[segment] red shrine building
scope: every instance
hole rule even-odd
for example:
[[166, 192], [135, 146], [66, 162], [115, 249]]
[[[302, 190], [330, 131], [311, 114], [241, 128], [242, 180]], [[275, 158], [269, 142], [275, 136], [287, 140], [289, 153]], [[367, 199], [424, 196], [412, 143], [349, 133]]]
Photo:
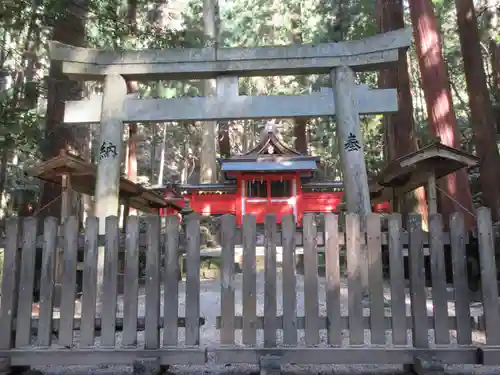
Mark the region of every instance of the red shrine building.
[[[286, 214], [293, 214], [300, 227], [304, 213], [340, 212], [344, 184], [340, 181], [326, 182], [319, 182], [315, 179], [320, 160], [318, 157], [304, 155], [288, 147], [279, 140], [275, 125], [268, 124], [262, 133], [259, 144], [248, 152], [225, 159], [218, 160], [225, 182], [216, 184], [182, 185], [173, 186], [164, 192], [169, 199], [178, 198], [181, 206], [188, 204], [192, 210], [200, 214], [214, 216], [226, 214], [235, 214], [238, 226], [242, 223], [243, 214], [252, 214], [256, 216], [257, 224], [263, 224], [265, 214], [276, 214], [278, 224]], [[388, 202], [374, 207], [378, 212], [390, 209]], [[176, 213], [176, 208], [163, 209], [162, 215]]]

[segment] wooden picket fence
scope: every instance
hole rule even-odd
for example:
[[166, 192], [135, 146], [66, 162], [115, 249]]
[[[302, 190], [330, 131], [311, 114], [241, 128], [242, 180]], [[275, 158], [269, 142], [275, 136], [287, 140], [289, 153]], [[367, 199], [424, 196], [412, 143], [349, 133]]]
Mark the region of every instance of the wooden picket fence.
[[[198, 214], [189, 215], [181, 227], [177, 217], [147, 217], [146, 243], [147, 253], [145, 292], [141, 297], [138, 273], [140, 231], [138, 217], [129, 217], [125, 239], [125, 289], [122, 297], [117, 292], [119, 233], [118, 218], [107, 217], [104, 247], [100, 247], [97, 218], [88, 218], [84, 235], [83, 293], [80, 313], [75, 313], [76, 270], [79, 232], [77, 218], [66, 219], [59, 237], [56, 219], [50, 217], [44, 221], [43, 248], [39, 315], [32, 313], [37, 220], [33, 218], [24, 219], [21, 230], [20, 220], [13, 218], [8, 220], [4, 251], [0, 314], [0, 359], [4, 370], [11, 366], [126, 364], [138, 359], [154, 358], [162, 364], [206, 364], [208, 351], [214, 353], [217, 364], [239, 363], [262, 364], [264, 358], [273, 358], [281, 363], [310, 364], [415, 364], [418, 358], [427, 357], [445, 364], [500, 364], [500, 319], [494, 241], [490, 212], [486, 207], [477, 211], [479, 250], [481, 270], [482, 308], [479, 316], [472, 316], [467, 288], [466, 240], [462, 215], [455, 214], [451, 216], [449, 238], [452, 254], [453, 286], [446, 285], [441, 215], [433, 215], [430, 220], [430, 232], [427, 239], [421, 228], [421, 216], [412, 213], [408, 220], [408, 251], [410, 259], [410, 294], [405, 289], [401, 214], [390, 214], [387, 233], [381, 233], [381, 215], [371, 214], [366, 221], [366, 235], [360, 231], [360, 219], [354, 214], [346, 214], [344, 232], [339, 232], [337, 214], [324, 214], [324, 247], [326, 268], [324, 281], [319, 278], [315, 219], [313, 214], [305, 214], [303, 227], [304, 276], [300, 283], [295, 270], [295, 224], [292, 216], [285, 217], [279, 229], [272, 214], [265, 217], [263, 306], [259, 306], [256, 259], [256, 222], [253, 216], [245, 216], [242, 229], [243, 267], [240, 283], [236, 283], [234, 268], [235, 217], [228, 215], [221, 219], [221, 240], [220, 315], [213, 319], [200, 320], [200, 223]], [[53, 301], [57, 249], [63, 249], [62, 292], [60, 308], [54, 310]], [[427, 307], [429, 289], [425, 285], [423, 243], [429, 241], [432, 278], [432, 314]], [[184, 282], [179, 280], [179, 235], [185, 236], [187, 274]], [[390, 275], [388, 282], [382, 279], [382, 241], [388, 243]], [[219, 333], [214, 342], [204, 342], [200, 332], [210, 326]], [[277, 267], [276, 234], [281, 233], [282, 267]], [[343, 245], [347, 255], [346, 275], [342, 275], [339, 254]], [[368, 305], [364, 304], [363, 276], [368, 278]], [[390, 290], [390, 303], [383, 299], [385, 289]], [[452, 286], [453, 300], [449, 301], [447, 290]], [[185, 316], [179, 316], [179, 304], [184, 306]], [[161, 220], [165, 220], [166, 232], [161, 234]], [[142, 298], [145, 309], [143, 315], [138, 301]], [[103, 272], [99, 272], [99, 260], [103, 258]], [[476, 336], [485, 337], [485, 343], [477, 342]], [[454, 303], [454, 314], [449, 312], [449, 303]], [[159, 260], [164, 259], [163, 272]], [[124, 308], [119, 312], [118, 300]], [[303, 290], [297, 291], [303, 281]]]

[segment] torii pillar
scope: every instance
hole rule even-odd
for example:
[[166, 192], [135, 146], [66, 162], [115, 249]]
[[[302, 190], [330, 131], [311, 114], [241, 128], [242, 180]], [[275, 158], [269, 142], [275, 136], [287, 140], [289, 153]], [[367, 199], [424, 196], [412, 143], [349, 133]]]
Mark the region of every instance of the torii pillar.
[[360, 124], [360, 115], [355, 94], [355, 90], [356, 86], [354, 73], [352, 69], [346, 66], [333, 69], [331, 76], [334, 92], [337, 123], [337, 136], [340, 154], [345, 189], [344, 193], [346, 198], [347, 211], [351, 213], [356, 213], [360, 215], [363, 220], [371, 212], [371, 208], [367, 173], [364, 155], [364, 147]]
[[[332, 83], [335, 101], [335, 107], [337, 123], [337, 135], [344, 185], [347, 212], [359, 214], [360, 218], [361, 233], [366, 231], [366, 218], [371, 212], [371, 207], [368, 180], [364, 152], [363, 140], [361, 132], [358, 104], [355, 94], [356, 85], [354, 72], [350, 67], [343, 66], [334, 69], [331, 74]], [[362, 246], [362, 260], [363, 269], [361, 273], [363, 287], [366, 294], [368, 288], [368, 271], [366, 246]]]
[[[117, 216], [119, 209], [119, 192], [121, 172], [121, 165], [123, 157], [123, 138], [125, 110], [124, 106], [127, 94], [126, 82], [122, 76], [117, 74], [110, 74], [105, 77], [104, 84], [104, 89], [100, 122], [100, 130], [99, 147], [97, 157], [97, 171], [95, 191], [95, 216], [99, 218], [99, 235], [105, 235], [106, 216]], [[99, 296], [102, 292], [102, 288], [104, 268], [104, 247], [99, 245], [98, 256], [97, 285]]]
[[99, 219], [99, 235], [104, 234], [105, 228], [105, 218], [108, 216], [117, 216], [119, 208], [119, 186], [121, 174], [121, 165], [123, 157], [124, 105], [127, 93], [126, 83], [122, 76], [115, 74], [105, 76], [100, 125], [100, 131], [99, 146], [97, 158], [97, 171], [95, 193], [95, 214]]

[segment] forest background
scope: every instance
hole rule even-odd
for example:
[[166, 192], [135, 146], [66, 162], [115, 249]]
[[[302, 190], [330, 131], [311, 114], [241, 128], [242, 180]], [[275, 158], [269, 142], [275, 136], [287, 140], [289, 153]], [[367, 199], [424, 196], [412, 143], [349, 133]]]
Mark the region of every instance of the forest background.
[[[383, 31], [413, 26], [415, 43], [390, 71], [358, 73], [357, 80], [372, 87], [398, 87], [400, 112], [394, 114], [361, 117], [369, 177], [375, 177], [388, 162], [427, 144], [439, 136], [443, 142], [476, 154], [482, 160], [479, 167], [457, 175], [454, 186], [441, 182], [440, 212], [463, 210], [473, 219], [473, 207], [482, 204], [492, 207], [494, 220], [500, 220], [500, 196], [498, 142], [500, 123], [500, 0], [218, 0], [140, 0], [3, 0], [0, 5], [0, 232], [4, 217], [12, 215], [60, 216], [61, 186], [42, 183], [25, 175], [25, 169], [66, 149], [95, 163], [98, 150], [99, 126], [67, 126], [63, 125], [64, 100], [84, 98], [102, 92], [101, 82], [73, 82], [60, 73], [60, 65], [48, 60], [48, 41], [53, 40], [77, 46], [114, 49], [183, 48], [217, 44], [224, 47], [258, 46], [329, 42], [360, 39]], [[125, 127], [126, 154], [123, 160], [123, 173], [138, 182], [147, 184], [215, 182], [218, 178], [215, 158], [243, 152], [255, 145], [264, 121], [132, 124]], [[300, 151], [321, 157], [320, 180], [342, 179], [334, 118], [289, 118], [278, 122], [283, 141]], [[240, 95], [289, 95], [306, 94], [332, 85], [326, 75], [255, 77], [240, 79]], [[210, 91], [210, 81], [127, 82], [129, 91], [140, 97], [164, 98], [202, 96]], [[424, 189], [408, 195], [401, 210], [426, 212]], [[72, 209], [75, 214], [91, 214], [92, 197], [75, 195]], [[463, 184], [465, 178], [470, 182], [470, 191]]]

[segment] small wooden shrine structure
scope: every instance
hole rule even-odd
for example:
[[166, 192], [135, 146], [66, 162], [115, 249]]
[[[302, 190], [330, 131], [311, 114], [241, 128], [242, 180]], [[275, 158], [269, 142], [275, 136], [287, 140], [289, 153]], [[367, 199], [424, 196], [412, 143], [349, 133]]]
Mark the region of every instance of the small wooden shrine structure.
[[444, 145], [439, 140], [414, 152], [397, 159], [387, 165], [378, 177], [376, 183], [371, 186], [372, 202], [377, 203], [392, 199], [394, 211], [398, 210], [397, 203], [400, 198], [405, 194], [422, 186], [426, 186], [427, 190], [427, 197], [429, 209], [429, 214], [437, 213], [437, 203], [436, 180], [463, 168], [474, 167], [480, 160], [476, 157], [463, 151]]
[[[62, 209], [61, 218], [64, 219], [67, 215], [70, 205], [70, 192], [73, 191], [83, 194], [93, 196], [96, 182], [97, 167], [93, 164], [88, 162], [77, 156], [71, 154], [66, 151], [62, 151], [59, 155], [26, 170], [26, 173], [41, 180], [62, 185], [63, 189], [62, 196]], [[151, 213], [159, 212], [160, 208], [172, 207], [178, 209], [183, 208], [175, 200], [166, 198], [160, 194], [149, 190], [142, 186], [124, 177], [121, 177], [119, 195], [121, 202], [126, 206], [134, 208], [144, 212]]]

